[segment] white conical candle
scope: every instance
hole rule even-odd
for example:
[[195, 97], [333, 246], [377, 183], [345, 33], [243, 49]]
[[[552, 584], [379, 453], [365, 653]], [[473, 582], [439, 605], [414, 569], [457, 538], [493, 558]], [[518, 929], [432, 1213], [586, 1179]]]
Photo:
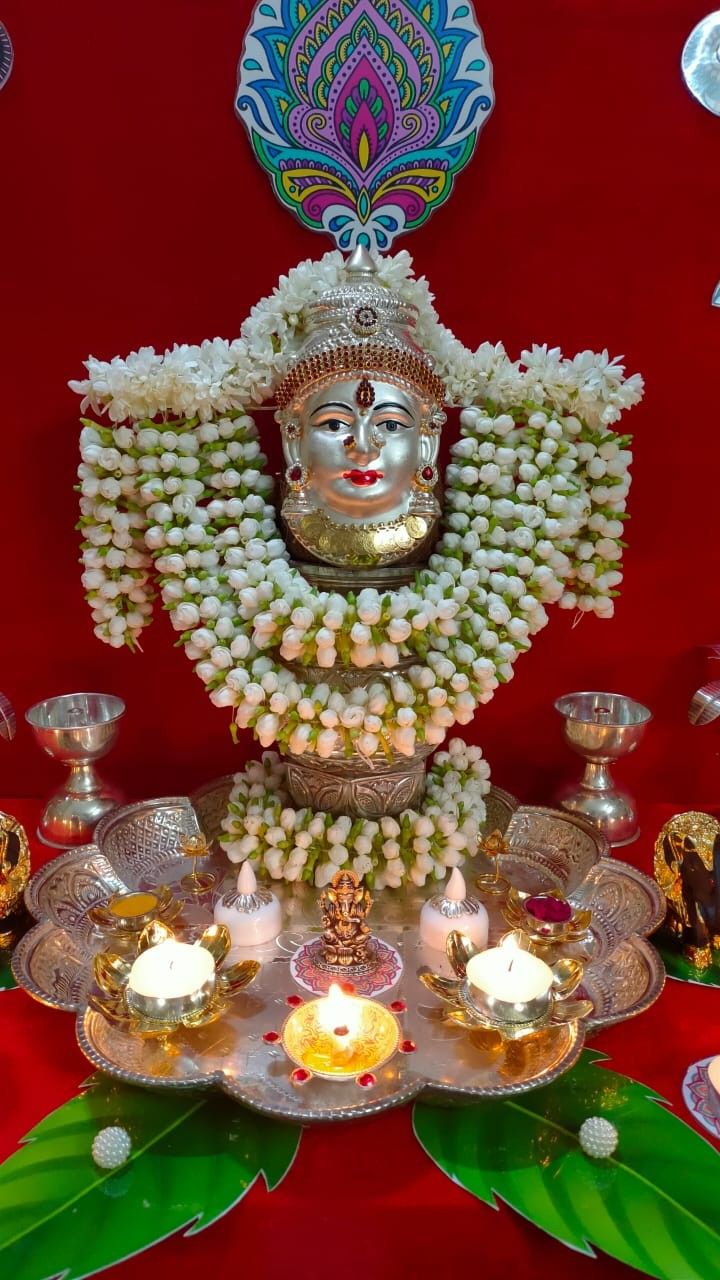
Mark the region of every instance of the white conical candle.
[[427, 901], [422, 907], [420, 921], [420, 935], [423, 942], [435, 950], [444, 951], [448, 934], [455, 929], [466, 935], [477, 949], [487, 947], [489, 922], [486, 909], [478, 900], [468, 897], [466, 883], [461, 871], [454, 867], [444, 892]]
[[233, 946], [251, 947], [256, 944], [268, 942], [277, 937], [282, 927], [282, 915], [280, 903], [275, 895], [265, 890], [258, 890], [256, 875], [250, 862], [246, 860], [242, 865], [237, 879], [236, 890], [227, 894], [215, 904], [214, 917], [216, 923], [225, 925], [229, 930]]
[[246, 895], [251, 895], [255, 893], [257, 889], [257, 878], [250, 862], [246, 860], [241, 867], [237, 882], [237, 890], [239, 894]]
[[457, 866], [452, 871], [445, 892], [445, 897], [450, 900], [460, 902], [464, 901], [467, 897], [467, 891], [465, 879]]

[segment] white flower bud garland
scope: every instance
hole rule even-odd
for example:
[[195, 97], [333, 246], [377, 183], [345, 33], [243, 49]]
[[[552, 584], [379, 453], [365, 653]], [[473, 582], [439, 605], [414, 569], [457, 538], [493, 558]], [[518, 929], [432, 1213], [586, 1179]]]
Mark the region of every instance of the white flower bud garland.
[[351, 868], [373, 888], [396, 887], [409, 881], [421, 887], [428, 880], [443, 880], [449, 870], [474, 854], [481, 825], [485, 818], [484, 797], [489, 789], [489, 768], [479, 748], [466, 746], [460, 739], [452, 739], [448, 751], [438, 752], [430, 769], [422, 812], [407, 810], [396, 816], [373, 821], [295, 809], [285, 784], [285, 766], [275, 753], [267, 752], [235, 777], [221, 841], [230, 860], [236, 863], [249, 859], [275, 879], [302, 880], [323, 888], [341, 866]]
[[[215, 705], [232, 707], [235, 724], [251, 728], [262, 744], [325, 757], [355, 749], [367, 756], [412, 755], [419, 744], [440, 745], [452, 725], [469, 723], [478, 704], [489, 700], [498, 684], [512, 678], [514, 661], [547, 620], [544, 603], [610, 616], [621, 577], [622, 527], [629, 484], [629, 442], [609, 426], [642, 395], [640, 378], [624, 379], [622, 366], [587, 351], [569, 362], [556, 350], [534, 348], [513, 365], [500, 347], [483, 346], [472, 354], [438, 323], [425, 280], [412, 280], [409, 255], [401, 253], [380, 263], [380, 277], [420, 309], [418, 333], [455, 401], [466, 405], [447, 473], [445, 528], [435, 552], [413, 586], [382, 594], [370, 588], [349, 597], [317, 590], [288, 564], [254, 423], [244, 410], [287, 366], [301, 338], [301, 309], [339, 279], [339, 254], [299, 266], [253, 311], [236, 343], [213, 342], [156, 356], [150, 348], [111, 363], [88, 361], [89, 379], [75, 388], [116, 423], [130, 417], [131, 425], [107, 427], [84, 421], [80, 478], [85, 584], [98, 635], [112, 645], [135, 647], [152, 611], [151, 568], [156, 571], [166, 609]], [[417, 659], [403, 677], [392, 676], [346, 694], [332, 684], [334, 666], [393, 668], [401, 656]], [[286, 662], [327, 669], [328, 683], [300, 683]]]

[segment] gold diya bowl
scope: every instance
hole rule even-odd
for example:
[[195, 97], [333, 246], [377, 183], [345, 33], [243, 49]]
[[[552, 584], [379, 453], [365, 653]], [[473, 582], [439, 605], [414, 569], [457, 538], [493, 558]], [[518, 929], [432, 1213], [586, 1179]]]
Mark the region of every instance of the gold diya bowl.
[[589, 932], [592, 918], [592, 910], [574, 906], [558, 889], [549, 889], [542, 893], [531, 894], [513, 887], [508, 892], [502, 914], [513, 929], [522, 931], [537, 944], [560, 945], [585, 941], [591, 943], [592, 938]]
[[152, 891], [137, 891], [119, 892], [112, 895], [106, 904], [99, 904], [91, 908], [88, 914], [93, 924], [106, 932], [121, 934], [140, 933], [153, 919], [160, 919], [167, 924], [176, 918], [182, 908], [182, 904], [174, 898], [168, 886], [160, 885]]
[[281, 1042], [289, 1058], [298, 1066], [325, 1080], [352, 1080], [364, 1073], [377, 1071], [389, 1061], [398, 1049], [400, 1034], [399, 1022], [390, 1011], [375, 1001], [353, 996], [352, 1003], [354, 1012], [353, 1027], [325, 1028], [322, 1019], [322, 1010], [327, 1004], [327, 998], [313, 1000], [294, 1009], [285, 1021], [281, 1033]]

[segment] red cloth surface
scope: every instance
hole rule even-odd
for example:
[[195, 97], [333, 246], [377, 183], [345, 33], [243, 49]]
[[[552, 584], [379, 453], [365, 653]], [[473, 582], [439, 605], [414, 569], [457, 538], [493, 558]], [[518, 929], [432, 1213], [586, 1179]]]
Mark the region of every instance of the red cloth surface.
[[[638, 1272], [600, 1254], [595, 1262], [556, 1243], [502, 1204], [498, 1214], [447, 1179], [422, 1151], [412, 1133], [410, 1107], [363, 1122], [305, 1129], [296, 1160], [282, 1184], [269, 1195], [259, 1183], [231, 1213], [193, 1239], [176, 1236], [102, 1274], [110, 1280], [142, 1280], [149, 1275], [171, 1274], [178, 1280], [189, 1280], [201, 1270], [209, 1275], [233, 1261], [248, 1275], [274, 1280], [290, 1275], [304, 1278], [338, 1266], [349, 1280], [412, 1280], [416, 1277], [445, 1277], [458, 1269], [492, 1278], [536, 1274], [538, 1266], [557, 1280], [627, 1280]], [[91, 1071], [75, 1042], [73, 1016], [45, 1008], [20, 990], [0, 993], [3, 1095], [7, 1101], [0, 1128], [0, 1161], [12, 1152], [20, 1139], [47, 1113], [74, 1095]], [[638, 1019], [600, 1033], [590, 1045], [609, 1056], [608, 1066], [645, 1083], [665, 1097], [685, 1121], [694, 1124], [681, 1099], [681, 1083], [689, 1063], [720, 1052], [717, 990], [669, 980], [659, 1001]], [[655, 833], [670, 814], [667, 807], [649, 806], [644, 811], [640, 841], [618, 853], [649, 873]], [[31, 837], [41, 808], [36, 801], [4, 801], [1, 805], [25, 823], [33, 846], [33, 869], [45, 862], [50, 852]], [[672, 1160], [672, 1151], [658, 1151], [658, 1159]]]
[[[680, 79], [680, 50], [689, 31], [711, 6], [704, 0], [480, 0], [478, 13], [494, 68], [497, 106], [450, 201], [419, 232], [398, 241], [432, 283], [443, 320], [469, 345], [502, 339], [513, 356], [534, 341], [561, 345], [566, 352], [606, 346], [647, 377], [647, 399], [625, 419], [637, 438], [625, 587], [614, 621], [575, 620], [556, 609], [508, 688], [479, 713], [467, 737], [482, 744], [498, 781], [529, 800], [547, 800], [556, 780], [575, 767], [562, 743], [552, 698], [575, 688], [619, 689], [647, 702], [657, 718], [639, 752], [621, 771], [630, 788], [681, 807], [718, 792], [720, 732], [689, 728], [685, 707], [704, 670], [697, 645], [720, 637], [717, 603], [717, 358], [720, 317], [709, 301], [720, 272], [720, 123], [691, 98]], [[238, 766], [254, 748], [247, 733], [233, 749], [223, 713], [212, 708], [162, 613], [148, 632], [143, 657], [110, 650], [95, 639], [80, 582], [75, 492], [78, 399], [65, 387], [89, 352], [107, 358], [140, 346], [234, 336], [251, 307], [298, 260], [326, 252], [330, 241], [303, 229], [276, 201], [233, 112], [235, 72], [251, 8], [249, 0], [126, 0], [121, 4], [4, 0], [1, 16], [15, 42], [15, 68], [0, 96], [3, 186], [2, 496], [3, 624], [0, 630], [0, 685], [22, 710], [42, 696], [79, 689], [103, 688], [126, 698], [128, 713], [106, 770], [135, 795], [175, 794]], [[59, 768], [39, 753], [24, 725], [17, 743], [2, 755], [4, 794], [39, 795], [59, 780]]]

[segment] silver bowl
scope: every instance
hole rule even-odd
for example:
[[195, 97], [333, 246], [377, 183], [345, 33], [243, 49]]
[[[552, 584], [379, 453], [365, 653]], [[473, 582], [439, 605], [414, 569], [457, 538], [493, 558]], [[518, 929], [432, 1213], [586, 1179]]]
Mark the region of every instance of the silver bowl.
[[557, 796], [564, 809], [583, 816], [596, 826], [613, 846], [625, 845], [636, 839], [639, 833], [637, 816], [632, 798], [615, 786], [607, 766], [635, 751], [653, 715], [643, 704], [621, 694], [594, 691], [574, 693], [562, 696], [555, 703], [555, 708], [563, 718], [563, 732], [566, 743], [587, 762], [581, 781], [567, 784], [559, 789]]
[[65, 848], [89, 843], [100, 819], [121, 801], [119, 790], [100, 780], [92, 763], [109, 752], [115, 741], [125, 706], [120, 698], [102, 693], [74, 693], [46, 699], [32, 706], [25, 714], [40, 747], [53, 758], [69, 766], [67, 782], [51, 796], [41, 817], [37, 835], [41, 841], [54, 847]]

